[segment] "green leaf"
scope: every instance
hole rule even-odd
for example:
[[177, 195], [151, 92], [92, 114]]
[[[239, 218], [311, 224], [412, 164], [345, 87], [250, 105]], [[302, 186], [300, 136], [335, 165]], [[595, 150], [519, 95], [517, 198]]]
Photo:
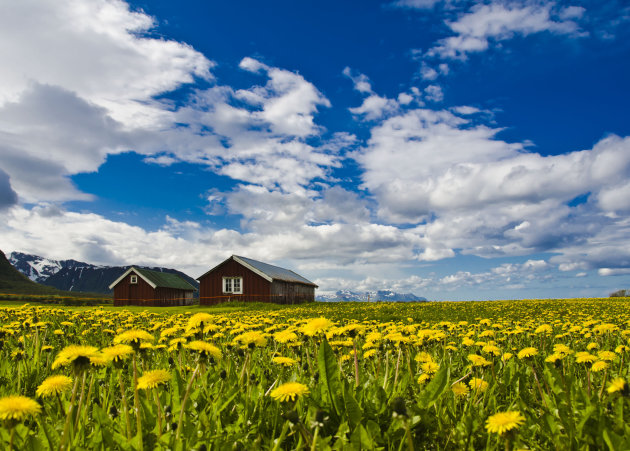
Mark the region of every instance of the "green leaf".
[[171, 394], [172, 412], [179, 412], [182, 398], [184, 390], [184, 382], [182, 378], [178, 369], [172, 369], [172, 377], [171, 384], [172, 390]]
[[450, 376], [450, 367], [444, 363], [433, 378], [427, 385], [423, 391], [420, 394], [418, 398], [418, 405], [422, 408], [428, 408], [434, 403], [447, 387]]
[[374, 446], [373, 441], [368, 431], [360, 424], [354, 431], [351, 435], [350, 442], [356, 450], [362, 450], [373, 449]]
[[344, 395], [343, 397], [345, 406], [345, 410], [351, 430], [354, 430], [359, 423], [360, 423], [363, 416], [363, 411], [360, 406], [356, 399], [353, 395], [351, 385], [346, 381], [344, 381]]
[[324, 338], [319, 348], [318, 355], [318, 367], [324, 394], [328, 399], [337, 417], [340, 417], [342, 409], [341, 403], [343, 398], [342, 389], [339, 373], [339, 369], [336, 357], [327, 340]]

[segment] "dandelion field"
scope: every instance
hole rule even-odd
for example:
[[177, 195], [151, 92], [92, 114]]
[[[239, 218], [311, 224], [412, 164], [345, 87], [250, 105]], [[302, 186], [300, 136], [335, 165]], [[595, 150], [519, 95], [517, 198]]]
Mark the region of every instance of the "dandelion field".
[[209, 309], [132, 311], [121, 308], [57, 308], [29, 305], [0, 308], [0, 449], [40, 450], [93, 449], [145, 450], [258, 449], [577, 449], [630, 449], [630, 401], [628, 383], [630, 376], [630, 299], [604, 299], [398, 304], [314, 304], [276, 308], [248, 308], [226, 311]]

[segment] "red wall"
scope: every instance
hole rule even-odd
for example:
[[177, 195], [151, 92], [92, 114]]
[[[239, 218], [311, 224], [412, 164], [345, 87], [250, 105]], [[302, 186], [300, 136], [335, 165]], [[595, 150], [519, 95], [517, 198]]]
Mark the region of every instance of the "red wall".
[[[187, 291], [170, 288], [159, 287], [154, 289], [136, 273], [132, 271], [114, 287], [114, 306], [130, 305], [161, 306], [186, 305], [186, 301], [182, 298], [190, 297]], [[132, 275], [137, 275], [137, 284], [131, 284], [130, 280]]]
[[[231, 259], [230, 259], [220, 265], [211, 272], [203, 276], [199, 279], [200, 285], [199, 289], [201, 305], [210, 305], [228, 301], [257, 302], [267, 302], [272, 301], [271, 296], [271, 283], [262, 277]], [[223, 277], [243, 277], [243, 295], [227, 294], [223, 294]]]

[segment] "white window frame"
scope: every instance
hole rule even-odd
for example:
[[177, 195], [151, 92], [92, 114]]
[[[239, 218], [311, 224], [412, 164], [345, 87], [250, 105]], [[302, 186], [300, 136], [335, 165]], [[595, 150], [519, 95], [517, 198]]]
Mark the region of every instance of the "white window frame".
[[138, 282], [138, 276], [136, 275], [131, 275], [130, 278], [130, 284], [137, 284]]
[[[223, 294], [243, 294], [243, 282], [242, 277], [223, 277], [222, 283], [223, 287]], [[238, 281], [238, 286], [239, 286], [238, 290], [235, 290], [236, 281]]]

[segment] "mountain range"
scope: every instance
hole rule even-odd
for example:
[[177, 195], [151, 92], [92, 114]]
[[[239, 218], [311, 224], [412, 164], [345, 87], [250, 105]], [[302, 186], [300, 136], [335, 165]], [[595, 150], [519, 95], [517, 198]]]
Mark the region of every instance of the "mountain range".
[[[66, 291], [101, 293], [110, 293], [109, 285], [124, 273], [130, 266], [100, 266], [74, 260], [54, 260], [35, 255], [18, 252], [11, 252], [8, 259], [13, 266], [32, 281]], [[427, 299], [410, 293], [402, 294], [386, 290], [363, 292], [356, 292], [344, 290], [340, 290], [333, 294], [320, 294], [316, 296], [316, 301], [325, 302], [359, 302], [372, 301], [409, 302], [423, 302]], [[143, 268], [158, 271], [178, 274], [194, 286], [198, 287], [199, 283], [191, 277], [180, 271], [169, 268], [139, 266]]]
[[387, 290], [356, 292], [345, 290], [340, 290], [332, 294], [319, 294], [315, 299], [320, 302], [425, 302], [428, 300], [423, 297], [419, 297], [411, 293], [399, 293]]
[[[8, 259], [15, 268], [34, 282], [53, 287], [66, 291], [71, 291], [101, 293], [111, 293], [108, 286], [124, 273], [131, 266], [100, 266], [73, 260], [54, 260], [34, 255], [17, 252], [12, 252]], [[180, 271], [169, 268], [137, 266], [140, 268], [177, 274], [197, 288], [199, 283], [191, 277]]]

